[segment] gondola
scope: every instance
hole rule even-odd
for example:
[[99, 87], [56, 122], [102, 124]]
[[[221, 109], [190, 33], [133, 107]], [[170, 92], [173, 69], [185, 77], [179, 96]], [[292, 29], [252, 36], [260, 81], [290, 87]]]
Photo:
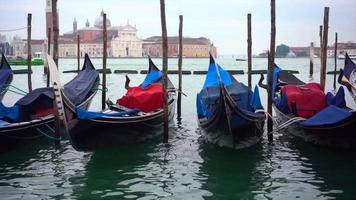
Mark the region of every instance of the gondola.
[[0, 67], [0, 101], [2, 100], [4, 96], [8, 89], [9, 85], [12, 82], [13, 78], [13, 72], [5, 57], [5, 56], [2, 52], [2, 55]]
[[[5, 151], [13, 147], [19, 146], [22, 142], [28, 142], [43, 137], [47, 137], [51, 139], [59, 139], [54, 137], [53, 131], [54, 121], [53, 109], [54, 95], [53, 87], [46, 87], [44, 88], [38, 88], [28, 93], [16, 102], [13, 106], [9, 107], [0, 102], [0, 152]], [[99, 83], [99, 76], [92, 64], [88, 56], [86, 56], [83, 68], [73, 79], [64, 86], [63, 93], [68, 95], [66, 97], [67, 101], [64, 102], [65, 112], [68, 112], [78, 107], [85, 109], [89, 106], [91, 101], [95, 94]], [[90, 86], [85, 84], [90, 82]], [[88, 74], [92, 74], [92, 76], [88, 76]]]
[[224, 146], [235, 148], [250, 146], [258, 141], [263, 132], [265, 117], [261, 103], [257, 85], [253, 93], [247, 86], [242, 83], [238, 82], [234, 77], [215, 62], [214, 58], [210, 55], [210, 62], [208, 71], [202, 90], [197, 94], [196, 103], [198, 119], [198, 123], [203, 131], [202, 133], [209, 142]]
[[277, 120], [280, 124], [284, 123], [286, 125], [282, 130], [289, 134], [300, 137], [306, 141], [316, 144], [331, 147], [348, 149], [353, 148], [356, 141], [356, 137], [355, 133], [356, 127], [356, 111], [355, 111], [346, 106], [344, 89], [341, 85], [336, 94], [329, 92], [325, 95], [319, 83], [305, 83], [290, 73], [281, 69], [275, 64], [273, 88], [274, 96], [273, 107], [277, 116]]
[[[76, 107], [76, 118], [70, 122], [70, 137], [73, 147], [79, 150], [86, 150], [131, 144], [140, 142], [148, 139], [163, 133], [162, 128], [163, 123], [162, 94], [162, 74], [149, 57], [149, 70], [143, 83], [136, 87], [128, 88], [126, 95], [121, 98], [114, 104], [109, 104], [108, 108], [99, 112], [90, 111]], [[168, 102], [169, 120], [171, 121], [174, 115], [176, 90], [168, 78]]]
[[356, 103], [356, 65], [349, 56], [347, 53], [345, 56], [345, 62], [343, 71], [341, 68], [338, 80], [339, 83], [347, 87], [348, 90], [350, 94]]

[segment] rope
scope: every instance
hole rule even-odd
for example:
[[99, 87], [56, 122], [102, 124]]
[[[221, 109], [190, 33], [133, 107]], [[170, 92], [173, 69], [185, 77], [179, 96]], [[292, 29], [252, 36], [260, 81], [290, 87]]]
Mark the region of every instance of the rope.
[[[37, 131], [46, 137], [53, 140], [59, 141], [62, 139], [60, 137], [58, 138], [53, 137], [47, 134], [38, 128], [36, 128]], [[50, 130], [54, 130], [52, 129], [50, 128]], [[46, 125], [48, 126], [47, 123]]]
[[0, 32], [11, 32], [21, 30], [27, 29], [27, 25], [26, 27], [17, 28], [11, 29], [6, 29], [0, 30]]
[[[104, 89], [100, 89], [98, 86], [97, 88], [93, 88], [92, 91], [98, 91], [96, 90], [108, 92], [108, 88], [106, 86]], [[102, 86], [102, 84], [98, 84], [101, 86]]]
[[[3, 89], [9, 91], [10, 91], [17, 94], [22, 95], [23, 95], [23, 96], [27, 94], [27, 92], [17, 87], [10, 84], [7, 84], [3, 86]], [[18, 91], [12, 90], [8, 88], [13, 88], [17, 90], [18, 90]], [[18, 92], [19, 90], [21, 92]]]
[[254, 111], [257, 112], [263, 112], [267, 115], [265, 116], [268, 117], [272, 120], [273, 126], [276, 128], [272, 131], [267, 133], [267, 135], [271, 134], [287, 127], [295, 123], [306, 120], [305, 118], [299, 117], [295, 117], [291, 118], [288, 120], [280, 124], [278, 124], [278, 122], [275, 117], [272, 116], [272, 115], [265, 111], [261, 109], [259, 110]]

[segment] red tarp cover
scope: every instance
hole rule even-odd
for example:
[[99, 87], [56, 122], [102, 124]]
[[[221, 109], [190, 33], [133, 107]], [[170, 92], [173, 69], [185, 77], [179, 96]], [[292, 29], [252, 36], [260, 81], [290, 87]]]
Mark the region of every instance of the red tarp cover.
[[292, 108], [291, 104], [294, 102], [296, 103], [296, 107], [297, 111], [299, 117], [308, 118], [312, 117], [314, 115], [326, 107], [326, 100], [325, 95], [323, 91], [318, 83], [309, 83], [302, 86], [304, 87], [299, 86], [291, 85], [284, 86], [282, 89], [282, 93], [286, 95], [287, 96], [289, 109], [292, 110]]
[[163, 102], [163, 100], [162, 85], [157, 83], [156, 84], [152, 84], [145, 89], [138, 87], [133, 87], [129, 88], [125, 96], [117, 100], [117, 104], [124, 106], [128, 108], [137, 108], [144, 112], [150, 112], [160, 108], [162, 108]]

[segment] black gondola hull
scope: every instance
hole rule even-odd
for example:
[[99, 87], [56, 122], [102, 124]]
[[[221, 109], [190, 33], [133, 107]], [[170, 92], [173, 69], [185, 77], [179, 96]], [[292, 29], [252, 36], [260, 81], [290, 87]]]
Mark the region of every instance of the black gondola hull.
[[205, 139], [206, 139], [211, 143], [217, 144], [220, 146], [224, 146], [234, 148], [243, 148], [248, 147], [258, 142], [263, 134], [263, 130], [265, 118], [263, 117], [259, 118], [258, 120], [254, 119], [246, 119], [249, 117], [243, 115], [241, 112], [237, 112], [238, 108], [233, 105], [226, 96], [221, 96], [218, 106], [214, 115], [208, 120], [198, 119], [199, 126], [203, 131], [202, 133]]
[[[337, 148], [350, 149], [356, 149], [356, 136], [355, 132], [356, 128], [356, 115], [354, 114], [351, 118], [346, 121], [342, 121], [342, 122], [331, 125], [326, 126], [310, 127], [303, 127], [297, 122], [283, 129], [282, 128], [283, 133], [287, 133], [287, 134], [295, 136], [304, 140], [304, 141], [312, 143], [317, 145]], [[282, 113], [279, 109], [274, 106], [274, 110], [275, 110], [278, 122], [281, 123], [285, 122], [293, 118], [293, 116]]]
[[[142, 142], [155, 137], [163, 133], [163, 112], [160, 112], [152, 116], [145, 116], [141, 118], [133, 120], [129, 118], [116, 118], [114, 117], [110, 118], [86, 119], [75, 119], [70, 122], [70, 139], [72, 144], [75, 149], [83, 151], [88, 151], [96, 149], [115, 147]], [[175, 108], [175, 100], [173, 99], [169, 104], [169, 121], [173, 120]]]
[[38, 120], [34, 120], [30, 122], [20, 123], [18, 125], [14, 126], [9, 126], [1, 127], [0, 134], [0, 152], [4, 152], [20, 146], [31, 141], [37, 140], [38, 139], [45, 136], [39, 131], [41, 131], [46, 134], [46, 132], [51, 136], [49, 137], [53, 137], [53, 135], [49, 134], [48, 131], [49, 130], [47, 126], [53, 127], [54, 125], [54, 118], [53, 116], [49, 116], [45, 118], [47, 119]]

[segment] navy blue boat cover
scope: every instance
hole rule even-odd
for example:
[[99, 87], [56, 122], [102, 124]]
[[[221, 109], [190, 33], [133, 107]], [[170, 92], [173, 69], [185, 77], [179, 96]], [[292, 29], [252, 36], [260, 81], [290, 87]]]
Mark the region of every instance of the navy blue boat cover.
[[344, 74], [349, 81], [350, 79], [350, 77], [352, 73], [356, 73], [356, 66], [348, 55], [347, 53], [345, 56]]
[[333, 105], [330, 105], [312, 117], [300, 123], [301, 126], [306, 127], [311, 127], [324, 126], [336, 124], [344, 121], [350, 118], [354, 114], [349, 110], [351, 109], [343, 109]]
[[13, 122], [25, 121], [29, 120], [31, 113], [38, 109], [52, 108], [53, 107], [53, 103], [54, 95], [53, 88], [49, 87], [47, 88], [39, 88], [32, 91], [27, 94], [16, 102], [14, 106], [10, 107], [7, 107], [0, 103], [0, 119], [5, 119], [6, 121]]
[[64, 86], [64, 93], [69, 100], [75, 105], [78, 105], [82, 103], [92, 92], [93, 87], [97, 84], [100, 78], [99, 79], [99, 74], [95, 69], [88, 55], [86, 53], [85, 55], [85, 59], [84, 64], [82, 70], [78, 73], [76, 77], [66, 84]]
[[1, 92], [4, 86], [4, 85], [9, 84], [9, 80], [11, 80], [13, 75], [13, 74], [12, 70], [5, 57], [3, 53], [2, 56], [0, 67], [0, 90]]
[[76, 107], [76, 109], [77, 117], [80, 119], [94, 119], [102, 117], [119, 117], [127, 115], [132, 115], [136, 114], [141, 111], [138, 109], [132, 109], [125, 111], [121, 112], [117, 112], [115, 111], [111, 113], [105, 113], [101, 112], [89, 111], [82, 109], [78, 107]]
[[332, 105], [336, 106], [340, 108], [346, 108], [345, 94], [344, 89], [342, 86], [340, 86], [337, 93], [336, 92], [335, 96], [330, 92], [328, 92], [326, 96], [327, 104], [328, 105]]
[[220, 98], [221, 93], [220, 84], [224, 84], [228, 92], [234, 100], [237, 106], [242, 110], [251, 111], [253, 112], [257, 109], [263, 108], [262, 107], [259, 94], [258, 87], [255, 87], [255, 92], [253, 92], [246, 86], [242, 83], [238, 82], [233, 78], [231, 74], [221, 67], [220, 65], [216, 64], [211, 56], [208, 72], [202, 90], [197, 95], [196, 104], [198, 116], [203, 116], [209, 118], [215, 113], [219, 104]]

